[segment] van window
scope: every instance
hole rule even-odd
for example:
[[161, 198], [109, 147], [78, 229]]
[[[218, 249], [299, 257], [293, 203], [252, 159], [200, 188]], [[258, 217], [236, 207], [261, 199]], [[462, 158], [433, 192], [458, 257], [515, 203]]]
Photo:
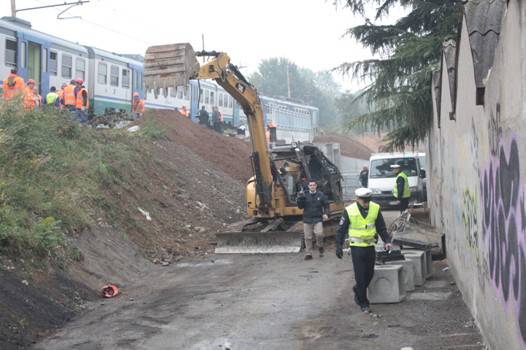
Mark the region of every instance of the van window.
[[57, 75], [58, 61], [58, 57], [57, 52], [53, 51], [50, 51], [49, 56], [48, 70], [50, 75]]
[[399, 164], [407, 176], [418, 176], [417, 163], [416, 159], [412, 157], [413, 158], [396, 158], [376, 159], [371, 161], [369, 178], [385, 178], [396, 177], [392, 170], [390, 166], [395, 164]]
[[71, 79], [72, 77], [73, 60], [71, 55], [62, 54], [62, 63], [61, 74], [63, 78]]
[[7, 66], [11, 66], [16, 67], [17, 61], [17, 42], [12, 40], [6, 39], [5, 44], [5, 63]]

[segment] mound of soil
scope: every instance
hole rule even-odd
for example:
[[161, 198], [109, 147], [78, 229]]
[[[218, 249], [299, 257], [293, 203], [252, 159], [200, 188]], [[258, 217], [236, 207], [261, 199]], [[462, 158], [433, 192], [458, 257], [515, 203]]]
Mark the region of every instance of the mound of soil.
[[128, 285], [150, 273], [156, 268], [154, 264], [167, 265], [183, 257], [209, 254], [214, 248], [215, 233], [223, 229], [227, 224], [242, 220], [245, 214], [245, 182], [251, 175], [249, 158], [251, 145], [239, 139], [223, 135], [194, 123], [172, 111], [150, 111], [145, 118], [152, 118], [167, 134], [167, 138], [155, 141], [136, 138], [137, 157], [128, 163], [114, 161], [119, 181], [106, 185], [105, 194], [113, 209], [93, 208], [96, 224], [68, 240], [81, 251], [81, 262], [66, 261], [65, 266], [36, 269], [0, 256], [0, 350], [23, 349], [67, 322], [84, 308], [84, 302], [97, 297], [100, 287], [109, 282], [118, 284], [124, 296]]
[[234, 137], [227, 137], [212, 130], [204, 126], [196, 124], [174, 111], [162, 110], [156, 110], [152, 116], [157, 121], [165, 128], [171, 141], [178, 145], [182, 145], [188, 148], [199, 157], [212, 163], [215, 169], [220, 170], [231, 176], [233, 178], [245, 182], [252, 176], [252, 172], [249, 159], [251, 152], [250, 145], [244, 141]]

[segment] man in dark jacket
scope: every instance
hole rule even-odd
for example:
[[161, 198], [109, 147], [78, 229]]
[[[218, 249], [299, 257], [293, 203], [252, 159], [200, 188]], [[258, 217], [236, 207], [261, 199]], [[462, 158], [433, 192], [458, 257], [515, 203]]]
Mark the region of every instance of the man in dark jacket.
[[303, 209], [304, 236], [305, 238], [305, 260], [309, 260], [312, 259], [313, 234], [315, 236], [317, 246], [319, 250], [319, 256], [322, 257], [324, 252], [323, 241], [323, 226], [322, 222], [328, 220], [328, 215], [329, 209], [326, 197], [321, 191], [317, 191], [317, 183], [311, 180], [308, 185], [309, 191], [305, 194], [302, 188], [300, 192], [297, 201], [299, 209]]
[[200, 111], [199, 112], [199, 124], [207, 126], [210, 126], [209, 121], [210, 116], [204, 105], [202, 105], [202, 107]]
[[364, 166], [362, 170], [359, 175], [359, 180], [362, 187], [367, 188], [368, 184], [368, 181], [369, 171], [367, 166]]
[[343, 256], [343, 247], [347, 239], [350, 246], [356, 285], [353, 287], [354, 295], [354, 301], [360, 307], [363, 312], [369, 312], [369, 301], [367, 298], [367, 288], [374, 274], [375, 256], [375, 246], [378, 234], [382, 239], [386, 250], [391, 250], [391, 238], [387, 230], [379, 205], [371, 201], [372, 190], [366, 188], [360, 188], [355, 191], [357, 198], [356, 202], [348, 206], [341, 217], [340, 224], [336, 238], [336, 256], [341, 260]]

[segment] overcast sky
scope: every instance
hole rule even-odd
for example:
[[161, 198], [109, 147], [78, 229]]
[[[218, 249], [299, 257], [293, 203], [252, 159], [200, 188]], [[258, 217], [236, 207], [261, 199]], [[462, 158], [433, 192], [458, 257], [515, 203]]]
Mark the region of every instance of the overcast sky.
[[[139, 53], [143, 55], [149, 45], [183, 42], [189, 42], [197, 49], [201, 49], [201, 34], [205, 35], [205, 49], [223, 51], [230, 55], [234, 64], [245, 66], [244, 73], [249, 74], [254, 71], [261, 60], [270, 57], [286, 57], [299, 65], [316, 71], [330, 69], [342, 63], [371, 57], [370, 51], [347, 37], [342, 37], [346, 29], [363, 22], [361, 18], [354, 18], [348, 9], [334, 7], [333, 0], [206, 0], [169, 1], [153, 0], [144, 1], [134, 0], [91, 0], [90, 3], [70, 9], [64, 16], [81, 16], [82, 19], [57, 20], [59, 9], [47, 9], [17, 13], [18, 17], [30, 21], [35, 29], [72, 41], [118, 53]], [[64, 0], [16, 0], [18, 9], [60, 3]], [[345, 89], [356, 90], [361, 84], [349, 78], [336, 77]], [[0, 10], [2, 15], [10, 15], [10, 0], [2, 0]]]

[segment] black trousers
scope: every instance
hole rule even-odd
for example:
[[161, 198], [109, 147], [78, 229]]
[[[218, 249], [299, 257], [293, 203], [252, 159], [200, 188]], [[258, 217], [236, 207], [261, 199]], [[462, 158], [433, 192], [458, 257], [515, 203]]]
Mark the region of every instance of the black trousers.
[[365, 247], [357, 247], [351, 246], [351, 253], [356, 284], [354, 290], [358, 304], [361, 306], [369, 305], [369, 302], [367, 298], [367, 288], [374, 274], [375, 258], [375, 246]]
[[400, 202], [399, 207], [400, 213], [401, 213], [407, 209], [409, 204], [409, 199], [411, 198], [403, 198], [398, 201]]

